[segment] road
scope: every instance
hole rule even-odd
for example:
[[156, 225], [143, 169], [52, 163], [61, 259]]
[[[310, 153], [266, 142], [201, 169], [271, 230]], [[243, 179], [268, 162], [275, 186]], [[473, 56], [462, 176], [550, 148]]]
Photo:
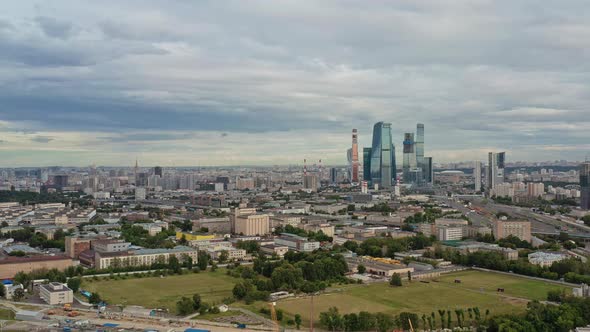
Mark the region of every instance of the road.
[[438, 202], [449, 205], [451, 208], [456, 210], [467, 216], [471, 221], [473, 226], [491, 226], [491, 216], [475, 212], [471, 212], [472, 209], [464, 206], [461, 202], [458, 202], [451, 198], [444, 196], [436, 196], [434, 197]]

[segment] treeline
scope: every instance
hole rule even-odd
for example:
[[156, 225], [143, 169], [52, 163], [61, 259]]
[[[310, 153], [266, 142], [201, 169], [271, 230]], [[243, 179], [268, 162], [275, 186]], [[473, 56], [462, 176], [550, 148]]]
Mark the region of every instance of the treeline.
[[404, 330], [408, 330], [412, 329], [417, 330], [421, 327], [424, 330], [434, 330], [438, 328], [442, 329], [463, 328], [479, 329], [484, 327], [489, 320], [490, 310], [485, 310], [485, 318], [478, 307], [463, 309], [447, 310], [443, 309], [433, 312], [429, 315], [424, 314], [420, 315], [410, 312], [403, 312], [395, 316], [384, 313], [372, 313], [364, 311], [358, 313], [340, 314], [337, 307], [331, 307], [328, 311], [320, 313], [320, 324], [325, 328], [331, 331], [343, 331], [347, 332], [360, 331], [373, 331], [386, 332], [398, 328]]
[[393, 258], [396, 252], [403, 252], [409, 250], [414, 250], [423, 249], [432, 245], [434, 240], [430, 237], [427, 237], [421, 234], [417, 234], [416, 236], [403, 238], [394, 239], [389, 237], [385, 238], [371, 238], [364, 241], [360, 244], [353, 241], [347, 241], [341, 246], [361, 256], [366, 255], [376, 257], [388, 257]]
[[176, 244], [168, 238], [171, 236], [175, 236], [176, 232], [173, 226], [153, 236], [149, 235], [148, 230], [129, 222], [124, 222], [121, 226], [121, 234], [125, 241], [132, 243], [130, 244], [148, 248], [173, 248]]
[[68, 230], [66, 233], [63, 229], [58, 229], [54, 234], [53, 239], [48, 239], [46, 235], [41, 233], [35, 233], [34, 228], [30, 227], [23, 227], [23, 229], [15, 230], [1, 234], [0, 238], [12, 238], [18, 242], [26, 242], [32, 247], [39, 247], [44, 249], [51, 248], [58, 248], [63, 251], [65, 248], [65, 236], [70, 234]]
[[568, 332], [573, 330], [577, 327], [587, 326], [590, 322], [590, 298], [581, 298], [565, 297], [560, 305], [548, 304], [542, 304], [536, 301], [528, 304], [525, 316], [511, 315], [504, 315], [495, 317], [490, 320], [488, 331], [491, 332], [512, 331], [527, 332], [549, 331], [553, 332]]
[[440, 246], [436, 246], [434, 251], [427, 251], [423, 256], [431, 258], [441, 258], [450, 261], [454, 264], [466, 266], [474, 266], [494, 270], [508, 272], [510, 271], [518, 274], [554, 280], [564, 278], [565, 281], [575, 283], [590, 283], [590, 262], [585, 263], [578, 259], [574, 258], [570, 258], [554, 263], [549, 267], [544, 267], [530, 263], [526, 260], [507, 260], [501, 253], [495, 252], [476, 252], [467, 254], [463, 254], [447, 248], [443, 250]]
[[79, 206], [86, 206], [90, 205], [90, 200], [80, 197], [85, 194], [83, 192], [67, 193], [50, 193], [43, 191], [40, 193], [25, 191], [4, 191], [0, 191], [0, 202], [18, 202], [21, 204], [29, 204], [52, 203], [62, 203], [66, 204], [70, 202]]
[[325, 289], [331, 282], [350, 282], [343, 276], [348, 270], [347, 263], [341, 255], [326, 252], [302, 253], [288, 252], [283, 260], [268, 260], [263, 257], [255, 258], [253, 267], [242, 266], [234, 267], [228, 266], [227, 274], [244, 280], [236, 284], [233, 290], [234, 297], [239, 300], [244, 300], [248, 303], [258, 300], [266, 300], [271, 292], [282, 291], [312, 293]]

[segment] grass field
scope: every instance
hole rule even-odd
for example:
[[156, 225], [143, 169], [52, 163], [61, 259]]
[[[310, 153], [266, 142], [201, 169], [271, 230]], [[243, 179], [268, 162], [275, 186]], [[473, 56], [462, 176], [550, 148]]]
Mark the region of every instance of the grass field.
[[0, 308], [0, 320], [13, 320], [15, 317], [15, 315], [13, 311], [8, 309]]
[[214, 272], [205, 272], [163, 277], [135, 278], [130, 277], [124, 280], [91, 281], [85, 278], [82, 289], [97, 293], [110, 304], [139, 305], [149, 308], [168, 308], [172, 312], [176, 312], [176, 302], [183, 296], [191, 297], [196, 293], [200, 294], [203, 302], [213, 304], [220, 303], [224, 298], [232, 296], [232, 289], [238, 280], [225, 274], [226, 269], [220, 269]]
[[[428, 314], [439, 309], [453, 310], [458, 308], [479, 307], [482, 313], [488, 308], [492, 315], [507, 313], [524, 312], [528, 300], [545, 300], [548, 291], [554, 289], [563, 289], [568, 287], [511, 276], [475, 271], [465, 271], [442, 276], [438, 282], [423, 283], [414, 281], [401, 287], [391, 287], [386, 283], [379, 283], [368, 285], [351, 285], [336, 287], [330, 293], [314, 297], [314, 314], [316, 322], [319, 317], [319, 313], [333, 306], [337, 307], [341, 313], [346, 313], [364, 311], [397, 314], [403, 311]], [[289, 317], [297, 313], [302, 315], [305, 324], [309, 324], [310, 306], [310, 298], [305, 298], [284, 300], [277, 303], [278, 308], [282, 309]], [[496, 293], [497, 288], [505, 288], [503, 296]], [[459, 279], [463, 282], [459, 284], [453, 283], [455, 279]]]

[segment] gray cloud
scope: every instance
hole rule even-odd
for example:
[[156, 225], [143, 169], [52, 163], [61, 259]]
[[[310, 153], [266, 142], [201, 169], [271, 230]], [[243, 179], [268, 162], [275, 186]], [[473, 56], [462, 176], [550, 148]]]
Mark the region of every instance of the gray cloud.
[[[54, 0], [51, 7], [27, 3], [9, 5], [0, 24], [0, 121], [34, 124], [34, 130], [45, 134], [99, 132], [99, 140], [89, 140], [87, 149], [110, 161], [109, 151], [145, 152], [155, 145], [161, 151], [190, 148], [190, 141], [202, 133], [197, 139], [223, 151], [216, 141], [245, 144], [241, 138], [259, 134], [257, 159], [275, 163], [302, 159], [305, 154], [323, 154], [323, 159], [344, 162], [351, 127], [359, 128], [361, 144], [369, 144], [372, 124], [378, 121], [392, 122], [395, 140], [400, 143], [404, 132], [413, 130], [417, 121], [427, 124], [427, 149], [441, 159], [483, 159], [482, 149], [510, 149], [512, 158], [555, 159], [557, 151], [543, 147], [565, 144], [582, 147], [589, 139], [590, 67], [590, 8], [581, 1], [544, 5], [541, 11], [533, 1], [372, 1], [370, 6], [352, 1], [214, 1], [188, 2], [156, 0], [140, 6], [132, 2], [104, 1], [81, 5]], [[564, 149], [559, 158], [581, 159], [586, 152]], [[274, 138], [290, 135], [281, 148], [268, 145]], [[61, 138], [50, 145], [58, 148], [64, 142]], [[237, 163], [244, 156], [235, 156], [228, 162]]]
[[32, 142], [41, 143], [48, 143], [54, 140], [54, 138], [45, 136], [37, 136], [30, 139]]
[[73, 31], [73, 27], [71, 23], [58, 20], [52, 17], [39, 16], [35, 18], [36, 22], [47, 36], [55, 38], [66, 39], [70, 36]]

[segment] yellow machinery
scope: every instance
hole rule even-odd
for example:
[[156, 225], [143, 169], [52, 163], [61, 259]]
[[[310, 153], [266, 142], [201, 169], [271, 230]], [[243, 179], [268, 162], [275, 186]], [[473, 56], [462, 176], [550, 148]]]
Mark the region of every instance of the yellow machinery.
[[387, 258], [376, 257], [368, 256], [362, 256], [363, 259], [382, 263], [387, 264], [393, 265], [397, 265], [401, 264], [401, 261], [395, 259]]

